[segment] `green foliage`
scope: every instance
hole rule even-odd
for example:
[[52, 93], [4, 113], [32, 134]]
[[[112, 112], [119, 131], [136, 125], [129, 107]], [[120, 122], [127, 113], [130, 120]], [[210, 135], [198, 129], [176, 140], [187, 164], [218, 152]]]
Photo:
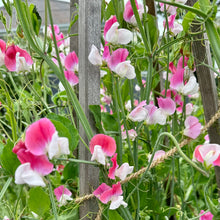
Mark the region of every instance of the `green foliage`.
[[70, 151], [72, 151], [77, 147], [79, 140], [79, 136], [78, 131], [72, 124], [70, 120], [63, 116], [58, 115], [54, 113], [50, 113], [47, 117], [50, 119], [56, 128], [57, 132], [58, 130], [58, 135], [61, 137], [67, 137], [69, 141], [69, 145]]
[[9, 175], [14, 175], [15, 171], [20, 164], [19, 160], [17, 158], [16, 154], [12, 152], [14, 145], [11, 141], [8, 140], [6, 145], [5, 145], [1, 151], [0, 158], [2, 167], [5, 169], [6, 173], [11, 174]]
[[29, 192], [28, 207], [29, 205], [30, 210], [37, 214], [37, 215], [42, 216], [43, 216], [45, 212], [47, 212], [50, 208], [50, 199], [48, 194], [40, 187], [35, 187], [37, 188], [32, 188]]
[[89, 108], [94, 117], [96, 125], [96, 129], [97, 128], [99, 133], [103, 133], [103, 130], [101, 122], [101, 107], [97, 105], [90, 105]]
[[32, 24], [32, 25], [36, 35], [38, 36], [39, 34], [40, 29], [42, 20], [39, 14], [35, 5], [31, 4], [30, 4], [29, 8]]

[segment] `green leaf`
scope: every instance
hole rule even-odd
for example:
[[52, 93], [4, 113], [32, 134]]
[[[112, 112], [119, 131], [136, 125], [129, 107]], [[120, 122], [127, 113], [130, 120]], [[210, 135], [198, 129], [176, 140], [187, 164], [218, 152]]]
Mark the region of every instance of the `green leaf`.
[[[184, 17], [183, 20], [182, 24], [183, 28], [184, 31], [187, 32], [188, 32], [190, 26], [196, 15], [197, 14], [190, 12], [192, 11], [188, 11]], [[199, 6], [199, 2], [196, 2], [193, 7], [198, 9], [200, 8]]]
[[5, 0], [2, 0], [2, 1], [4, 5], [4, 7], [9, 15], [10, 16], [12, 16], [12, 12], [11, 5], [9, 0], [7, 0], [7, 4]]
[[155, 49], [158, 42], [159, 32], [158, 28], [157, 27], [157, 19], [156, 17], [149, 14], [147, 14], [148, 24], [148, 28], [150, 36], [151, 46], [152, 49]]
[[39, 216], [43, 216], [44, 213], [50, 209], [50, 200], [49, 195], [45, 192], [44, 191], [41, 187], [35, 187], [37, 188], [32, 188], [29, 192], [28, 207], [29, 205], [30, 210], [39, 215]]
[[107, 113], [101, 113], [101, 116], [104, 127], [106, 131], [118, 131], [118, 124], [114, 116], [109, 113], [105, 112]]
[[65, 180], [76, 179], [78, 176], [78, 163], [70, 162], [65, 166], [65, 167], [63, 171], [63, 176]]
[[206, 13], [210, 10], [211, 6], [210, 5], [210, 1], [208, 0], [201, 0], [197, 1], [199, 2], [200, 9], [204, 12]]
[[78, 130], [74, 127], [70, 120], [63, 116], [60, 116], [54, 113], [51, 113], [47, 115], [47, 118], [51, 120], [55, 127], [58, 132], [59, 137], [67, 137], [69, 140], [69, 145], [70, 151], [72, 151], [78, 146], [79, 138]]
[[19, 160], [17, 158], [16, 154], [12, 152], [12, 150], [14, 146], [14, 144], [8, 140], [6, 145], [4, 147], [1, 153], [0, 158], [2, 167], [6, 170], [9, 174], [14, 175], [15, 172], [17, 168], [20, 164]]
[[31, 18], [32, 24], [34, 31], [38, 37], [39, 34], [40, 28], [41, 27], [41, 23], [42, 21], [40, 16], [35, 5], [31, 4], [30, 3], [29, 9]]
[[109, 220], [123, 220], [123, 219], [116, 210], [109, 210]]
[[122, 87], [121, 88], [122, 100], [124, 103], [127, 99], [129, 94], [129, 81], [130, 80], [126, 79], [125, 80]]
[[111, 15], [115, 15], [115, 9], [114, 11], [113, 1], [111, 1], [108, 5], [106, 10], [104, 14], [104, 19], [107, 20], [109, 19]]
[[103, 133], [103, 130], [101, 122], [101, 107], [98, 105], [90, 105], [89, 108], [94, 117], [96, 124], [96, 128], [97, 128], [99, 133]]

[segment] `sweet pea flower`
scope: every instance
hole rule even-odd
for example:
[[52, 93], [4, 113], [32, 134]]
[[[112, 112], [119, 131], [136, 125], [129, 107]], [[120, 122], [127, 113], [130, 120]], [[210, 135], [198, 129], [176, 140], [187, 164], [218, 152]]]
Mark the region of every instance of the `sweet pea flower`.
[[4, 65], [5, 63], [5, 59], [6, 45], [5, 40], [4, 42], [1, 38], [0, 41], [0, 66]]
[[4, 61], [7, 68], [10, 71], [20, 72], [21, 71], [29, 71], [30, 69], [30, 67], [33, 63], [33, 61], [31, 57], [26, 50], [24, 50], [15, 45], [8, 46], [5, 52], [5, 56]]
[[109, 170], [108, 178], [109, 177], [111, 179], [115, 179], [115, 176], [119, 177], [122, 180], [124, 180], [129, 173], [130, 175], [133, 171], [134, 166], [133, 168], [133, 166], [129, 166], [129, 164], [127, 163], [123, 163], [119, 168], [119, 165], [117, 163], [117, 152], [111, 160], [113, 165], [112, 166]]
[[[175, 35], [176, 35], [182, 31], [183, 29], [182, 25], [176, 22], [175, 21], [176, 14], [172, 14], [174, 15], [170, 15], [168, 18], [168, 26], [170, 31]], [[164, 20], [163, 25], [166, 29], [166, 21], [165, 22]]]
[[109, 209], [112, 210], [117, 209], [120, 205], [124, 205], [122, 206], [127, 207], [127, 202], [126, 204], [123, 200], [123, 196], [121, 196], [123, 192], [121, 188], [121, 185], [119, 181], [117, 184], [113, 184], [112, 187], [112, 188], [107, 185], [104, 183], [101, 184], [93, 193], [102, 203], [106, 204], [110, 201], [111, 203]]
[[4, 216], [3, 220], [10, 220], [10, 218], [6, 216]]
[[199, 122], [198, 118], [197, 118], [193, 116], [188, 116], [185, 121], [184, 124], [185, 124], [184, 135], [189, 137], [193, 139], [197, 138], [199, 135], [201, 131], [201, 127], [202, 127], [200, 123]]
[[92, 156], [91, 160], [93, 161], [96, 160], [100, 163], [104, 165], [105, 165], [105, 160], [106, 156], [113, 156], [116, 150], [116, 145], [115, 141], [112, 137], [102, 134], [96, 134], [91, 140], [89, 145]]
[[117, 21], [116, 16], [111, 16], [106, 22], [104, 28], [104, 37], [105, 41], [106, 41], [113, 44], [127, 44], [131, 41], [133, 36], [132, 37], [132, 32], [129, 31], [129, 30], [121, 28], [122, 29], [118, 29], [119, 25], [119, 24]]
[[69, 146], [68, 139], [64, 137], [59, 137], [54, 125], [53, 124], [50, 120], [46, 118], [42, 118], [29, 126], [26, 132], [25, 140], [25, 144], [28, 150], [33, 154], [37, 156], [44, 155], [48, 153], [49, 158], [51, 159], [54, 157], [58, 157], [62, 154], [69, 154]]
[[90, 53], [88, 57], [88, 58], [91, 64], [92, 63], [94, 65], [96, 65], [101, 66], [102, 64], [102, 57], [99, 52], [99, 51], [95, 45], [92, 45]]
[[207, 167], [214, 166], [220, 166], [220, 145], [216, 144], [206, 144], [202, 145], [198, 145], [195, 149], [193, 155], [193, 159], [198, 161], [202, 163]]
[[205, 144], [209, 144], [210, 142], [209, 135], [207, 135], [209, 134], [205, 135], [204, 140], [205, 138]]
[[62, 185], [54, 189], [54, 193], [59, 203], [59, 206], [63, 206], [66, 205], [68, 200], [70, 201], [74, 199], [71, 198], [72, 193], [66, 188], [65, 189], [64, 185]]
[[[124, 20], [129, 23], [134, 25], [138, 25], [137, 24], [134, 14], [131, 4], [130, 0], [126, 3], [123, 15]], [[142, 16], [144, 12], [144, 9], [142, 4], [138, 4], [136, 0], [135, 0], [136, 8], [137, 6], [138, 13], [140, 17], [141, 20], [142, 18]], [[146, 12], [148, 11], [148, 7], [146, 5]]]
[[[166, 9], [167, 13], [172, 15], [176, 14], [176, 11], [177, 7], [170, 5], [166, 4]], [[159, 3], [160, 7], [160, 9], [163, 13], [164, 11], [164, 3]]]
[[[198, 219], [201, 220], [212, 220], [214, 216], [213, 216], [211, 212], [207, 212], [207, 213], [203, 215]], [[204, 213], [206, 211], [202, 210], [201, 211], [199, 214], [200, 215]]]
[[135, 77], [136, 76], [134, 67], [130, 64], [130, 61], [126, 61], [126, 59], [129, 53], [127, 49], [122, 48], [118, 48], [120, 49], [115, 50], [107, 60], [107, 65], [108, 63], [109, 68], [121, 77], [125, 77], [129, 79], [134, 79]]
[[148, 112], [146, 108], [143, 107], [146, 106], [146, 101], [141, 101], [143, 102], [140, 102], [136, 108], [131, 111], [131, 112], [128, 116], [129, 119], [135, 122], [140, 122], [146, 119], [147, 118]]
[[[152, 161], [154, 161], [165, 155], [165, 151], [161, 150], [159, 150], [155, 152], [154, 156]], [[150, 153], [148, 156], [148, 162], [150, 162], [152, 156]]]

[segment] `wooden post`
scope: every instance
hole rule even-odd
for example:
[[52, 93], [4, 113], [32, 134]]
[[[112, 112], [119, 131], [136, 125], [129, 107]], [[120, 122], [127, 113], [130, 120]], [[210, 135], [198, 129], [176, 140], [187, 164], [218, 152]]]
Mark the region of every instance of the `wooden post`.
[[[88, 56], [90, 52], [92, 44], [96, 45], [97, 48], [100, 48], [101, 22], [101, 0], [79, 0], [79, 21], [78, 25], [79, 37], [79, 48], [78, 52], [79, 56], [79, 99], [82, 107], [92, 127], [95, 135], [96, 132], [95, 125], [90, 114], [89, 109], [89, 105], [100, 105], [100, 72], [99, 68], [91, 64], [88, 60]], [[79, 175], [79, 180], [80, 196], [92, 193], [94, 189], [98, 188], [99, 180], [99, 172], [98, 168], [90, 165], [84, 164], [80, 164]], [[79, 213], [81, 218], [86, 219], [95, 219], [98, 209], [98, 205], [95, 198], [87, 201], [80, 205]], [[85, 160], [91, 160], [91, 154], [85, 147], [81, 142], [79, 148], [79, 158]], [[88, 144], [89, 142], [83, 129], [81, 124], [79, 130], [81, 138]]]
[[[212, 66], [210, 51], [209, 43], [205, 34], [200, 34], [195, 36], [192, 44], [193, 48], [193, 53], [195, 60], [196, 67], [196, 71], [199, 83], [200, 89], [203, 105], [206, 122], [208, 122], [211, 118], [218, 110], [218, 98], [216, 85], [213, 71], [206, 66], [200, 64], [203, 62], [208, 65]], [[220, 122], [219, 120], [207, 130], [210, 138], [210, 143], [215, 143], [220, 144]], [[220, 197], [220, 167], [215, 166], [215, 170], [216, 178], [218, 189], [219, 195]], [[192, 32], [197, 32], [201, 30], [200, 28], [201, 24], [194, 24], [190, 27]], [[196, 0], [188, 0], [187, 3], [188, 5], [193, 6]]]

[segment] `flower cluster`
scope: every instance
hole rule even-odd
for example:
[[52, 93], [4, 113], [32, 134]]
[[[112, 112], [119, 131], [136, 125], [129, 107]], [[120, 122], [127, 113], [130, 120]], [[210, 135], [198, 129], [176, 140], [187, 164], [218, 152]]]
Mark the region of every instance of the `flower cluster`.
[[[106, 166], [106, 157], [109, 156], [109, 157], [113, 156], [111, 159], [112, 163], [112, 167], [109, 168], [108, 178], [113, 179], [117, 177], [123, 180], [125, 179], [127, 175], [132, 173], [133, 171], [133, 166], [129, 166], [129, 164], [127, 163], [123, 163], [120, 167], [117, 163], [117, 153], [115, 153], [116, 149], [116, 145], [115, 141], [112, 137], [102, 134], [97, 134], [91, 139], [90, 144], [90, 150], [92, 154], [92, 156], [91, 161], [95, 160], [101, 164]], [[100, 201], [106, 204], [110, 201], [111, 201], [110, 209], [115, 209], [119, 207], [121, 205], [127, 206], [127, 205], [123, 200], [122, 191], [121, 186], [119, 181], [118, 183], [112, 186], [112, 188], [104, 183], [101, 184], [93, 193], [96, 197], [100, 199]]]
[[14, 147], [13, 151], [17, 156], [21, 163], [21, 164], [17, 169], [15, 173], [15, 184], [27, 184], [31, 186], [45, 186], [45, 183], [42, 177], [49, 174], [53, 171], [53, 164], [48, 160], [58, 157], [63, 154], [69, 154], [69, 146], [68, 139], [64, 137], [59, 137], [57, 132], [54, 126], [50, 120], [46, 118], [42, 118], [32, 124], [27, 128], [25, 137], [25, 141], [20, 140]]

